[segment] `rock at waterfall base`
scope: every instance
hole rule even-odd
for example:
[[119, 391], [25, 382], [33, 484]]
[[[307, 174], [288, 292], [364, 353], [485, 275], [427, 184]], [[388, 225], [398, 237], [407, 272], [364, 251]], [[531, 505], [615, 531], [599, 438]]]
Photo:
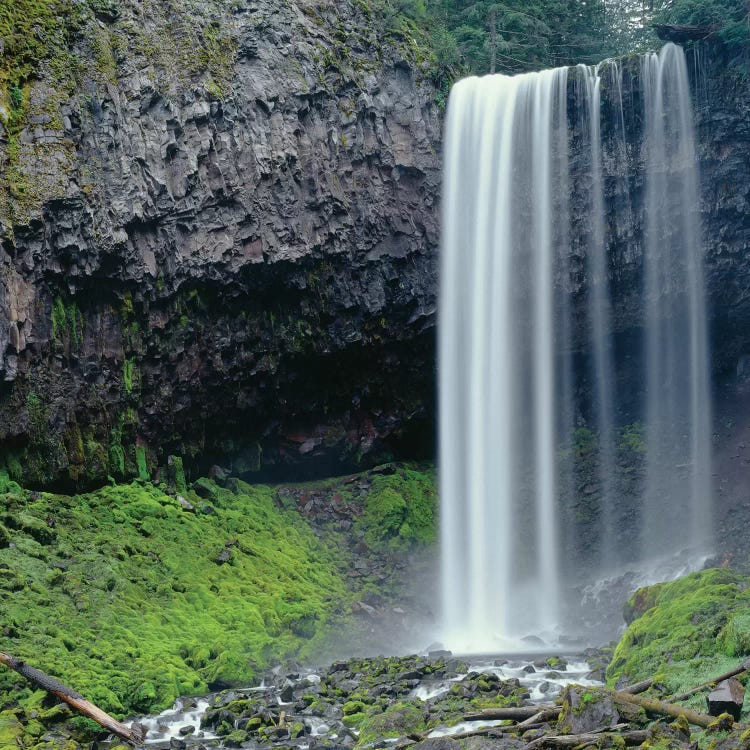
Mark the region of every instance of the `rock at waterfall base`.
[[724, 713], [728, 713], [733, 717], [735, 721], [739, 721], [742, 708], [744, 701], [745, 689], [738, 680], [732, 678], [720, 682], [712, 692], [707, 696], [707, 709], [710, 716], [718, 716]]
[[620, 700], [602, 690], [572, 685], [566, 688], [562, 694], [563, 706], [558, 722], [557, 728], [560, 733], [581, 734], [596, 731], [623, 723], [641, 725], [648, 721], [643, 709], [625, 701]]

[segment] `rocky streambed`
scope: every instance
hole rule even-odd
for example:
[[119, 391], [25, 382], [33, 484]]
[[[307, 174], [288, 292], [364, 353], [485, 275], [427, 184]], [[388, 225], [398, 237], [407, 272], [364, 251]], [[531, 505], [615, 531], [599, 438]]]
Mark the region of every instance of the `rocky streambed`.
[[360, 658], [336, 662], [325, 669], [278, 668], [266, 674], [260, 686], [216, 693], [205, 699], [181, 699], [172, 710], [153, 717], [136, 719], [148, 728], [147, 744], [153, 748], [272, 747], [300, 748], [375, 747], [410, 744], [422, 739], [462, 735], [485, 726], [496, 726], [504, 722], [483, 720], [467, 721], [465, 717], [488, 708], [520, 706], [552, 701], [570, 683], [591, 686], [600, 684], [602, 655], [593, 650], [575, 657], [554, 656], [459, 658], [444, 650], [422, 656]]

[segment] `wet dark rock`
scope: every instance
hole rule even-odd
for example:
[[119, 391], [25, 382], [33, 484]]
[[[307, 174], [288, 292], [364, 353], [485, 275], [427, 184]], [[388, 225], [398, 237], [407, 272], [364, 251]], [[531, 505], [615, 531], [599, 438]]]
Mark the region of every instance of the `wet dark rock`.
[[467, 738], [463, 743], [463, 750], [520, 750], [526, 747], [527, 743], [523, 740], [511, 737], [497, 736], [499, 737], [492, 736], [484, 737], [479, 736]]
[[683, 716], [669, 724], [659, 722], [653, 725], [649, 730], [650, 738], [647, 744], [668, 750], [693, 750], [696, 746], [691, 741], [691, 737], [690, 726]]
[[547, 667], [558, 671], [562, 671], [566, 670], [568, 665], [566, 660], [564, 658], [557, 656], [550, 656], [545, 659], [542, 664], [541, 668]]
[[719, 737], [713, 740], [710, 745], [711, 750], [747, 750], [750, 739], [746, 730], [735, 731], [730, 732], [726, 737]]
[[717, 684], [716, 688], [707, 696], [707, 711], [710, 716], [719, 716], [724, 713], [728, 713], [733, 717], [735, 721], [739, 721], [744, 701], [745, 693], [745, 688], [737, 679], [731, 678]]
[[401, 680], [416, 680], [418, 681], [422, 678], [423, 674], [421, 671], [411, 670], [399, 674], [396, 679]]
[[294, 686], [290, 684], [283, 688], [279, 695], [281, 701], [287, 703], [291, 703], [294, 699]]
[[461, 746], [457, 741], [447, 737], [441, 737], [439, 738], [429, 738], [417, 743], [413, 746], [416, 750], [461, 750]]
[[215, 558], [215, 562], [220, 565], [228, 563], [232, 560], [233, 554], [231, 549], [225, 548], [219, 552]]
[[214, 483], [205, 478], [201, 478], [192, 485], [192, 489], [201, 497], [207, 500], [215, 501], [218, 495], [218, 491]]
[[[448, 659], [452, 656], [452, 652], [441, 648], [437, 648], [433, 650], [433, 646], [428, 648], [428, 658], [435, 660], [441, 659], [442, 660]], [[438, 644], [432, 644], [435, 645], [440, 645]]]
[[580, 734], [615, 726], [621, 723], [645, 724], [648, 720], [643, 709], [631, 703], [619, 700], [606, 692], [592, 688], [584, 688], [574, 685], [566, 687], [562, 694], [563, 709], [559, 717], [557, 727], [561, 733]]

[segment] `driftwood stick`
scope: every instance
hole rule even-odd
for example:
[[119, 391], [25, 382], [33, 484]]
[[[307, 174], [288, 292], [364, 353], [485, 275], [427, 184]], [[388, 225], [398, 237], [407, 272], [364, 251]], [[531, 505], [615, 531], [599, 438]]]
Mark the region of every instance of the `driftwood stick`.
[[534, 715], [512, 727], [513, 731], [529, 729], [536, 725], [544, 723], [557, 718], [559, 715], [561, 709], [557, 706], [549, 708], [545, 708]]
[[[547, 746], [563, 748], [568, 747], [574, 747], [596, 743], [602, 739], [606, 735], [601, 733], [586, 733], [588, 734], [570, 735], [546, 735], [535, 740], [525, 746], [524, 750], [533, 750]], [[615, 736], [622, 739], [626, 745], [639, 745], [646, 741], [649, 737], [649, 730], [636, 730], [629, 732], [617, 733]]]
[[[484, 727], [454, 734], [443, 735], [447, 739], [455, 740], [478, 736], [481, 737], [492, 737], [499, 738], [505, 736], [506, 732], [504, 727]], [[420, 738], [425, 739], [429, 732]]]
[[710, 681], [692, 689], [669, 698], [670, 702], [675, 702], [685, 700], [693, 695], [713, 687], [718, 683], [722, 681], [738, 675], [746, 671], [750, 670], [750, 660], [747, 660], [738, 667], [710, 680]]
[[677, 718], [683, 715], [690, 724], [706, 728], [715, 721], [716, 717], [701, 713], [679, 706], [667, 702], [632, 694], [614, 691], [610, 691], [612, 696], [623, 701], [632, 703], [645, 709], [647, 712]]
[[134, 746], [142, 745], [145, 738], [144, 733], [139, 727], [128, 728], [88, 701], [79, 694], [54, 678], [27, 664], [23, 661], [8, 654], [0, 652], [0, 663], [14, 670], [38, 687], [45, 690], [66, 703], [81, 714], [93, 720], [109, 731]]
[[464, 716], [464, 720], [468, 721], [487, 720], [525, 720], [535, 716], [542, 711], [550, 711], [554, 710], [554, 716], [557, 716], [561, 710], [559, 706], [549, 705], [510, 707], [487, 709], [481, 712], [472, 714], [468, 714]]
[[620, 692], [627, 693], [633, 695], [642, 693], [648, 690], [652, 686], [654, 682], [654, 678], [653, 677], [642, 681], [622, 688]]

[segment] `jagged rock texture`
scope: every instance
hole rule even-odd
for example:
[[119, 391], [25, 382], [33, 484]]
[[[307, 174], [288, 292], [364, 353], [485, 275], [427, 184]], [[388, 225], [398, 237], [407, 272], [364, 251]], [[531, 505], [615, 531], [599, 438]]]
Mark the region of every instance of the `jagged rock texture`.
[[[20, 90], [0, 93], [0, 456], [12, 477], [33, 486], [86, 487], [113, 477], [154, 476], [172, 454], [183, 457], [188, 472], [200, 473], [217, 463], [236, 473], [270, 477], [332, 473], [389, 458], [432, 455], [434, 423], [435, 317], [441, 115], [424, 52], [381, 0], [333, 3], [302, 0], [205, 0], [182, 3], [57, 0], [73, 3], [79, 18], [65, 49], [23, 78]], [[719, 380], [750, 372], [750, 284], [747, 260], [750, 153], [750, 96], [741, 72], [709, 45], [693, 67], [701, 163], [714, 369]], [[603, 128], [612, 292], [620, 390], [636, 399], [641, 317], [643, 199], [637, 59], [622, 62], [628, 144], [625, 161], [612, 161], [616, 123], [604, 119]], [[586, 157], [583, 147], [570, 164], [581, 200], [568, 254], [576, 321], [586, 318], [587, 263]], [[586, 418], [588, 394], [580, 392], [576, 409]], [[584, 337], [580, 337], [578, 367], [587, 368]], [[612, 110], [611, 90], [602, 92], [605, 111]], [[571, 75], [571, 113], [576, 102], [575, 75]], [[639, 415], [622, 414], [623, 425]]]
[[[0, 444], [11, 476], [32, 485], [90, 486], [112, 476], [152, 475], [169, 454], [183, 455], [188, 468], [199, 472], [218, 462], [239, 473], [260, 471], [323, 473], [400, 454], [428, 453], [432, 450], [433, 352], [439, 164], [439, 110], [413, 40], [362, 2], [253, 1], [186, 3], [183, 8], [154, 1], [121, 3], [118, 10], [89, 17], [70, 45], [79, 66], [74, 84], [65, 86], [44, 66], [24, 84], [25, 120], [14, 136], [8, 126], [0, 157], [9, 179], [3, 200], [0, 293]], [[0, 116], [7, 126], [8, 102]]]

